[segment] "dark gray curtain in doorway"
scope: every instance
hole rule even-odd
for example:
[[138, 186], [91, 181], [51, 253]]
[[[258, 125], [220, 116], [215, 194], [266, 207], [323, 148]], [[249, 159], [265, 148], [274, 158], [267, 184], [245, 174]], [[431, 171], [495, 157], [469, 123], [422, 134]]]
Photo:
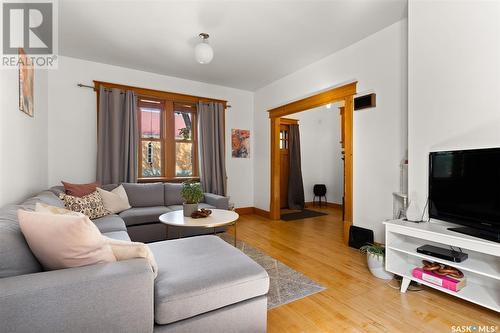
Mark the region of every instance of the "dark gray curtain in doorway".
[[299, 125], [295, 124], [291, 124], [289, 130], [289, 167], [288, 190], [288, 205], [289, 209], [304, 209], [305, 203], [304, 191], [301, 167], [300, 137], [299, 130]]
[[205, 192], [226, 196], [226, 177], [224, 132], [224, 107], [222, 103], [204, 102], [199, 102], [198, 107], [199, 133], [200, 178], [202, 186]]
[[105, 184], [137, 181], [138, 128], [137, 119], [137, 102], [135, 93], [131, 91], [124, 92], [119, 89], [108, 89], [101, 86], [99, 93], [98, 141], [97, 168], [97, 179], [101, 184]]

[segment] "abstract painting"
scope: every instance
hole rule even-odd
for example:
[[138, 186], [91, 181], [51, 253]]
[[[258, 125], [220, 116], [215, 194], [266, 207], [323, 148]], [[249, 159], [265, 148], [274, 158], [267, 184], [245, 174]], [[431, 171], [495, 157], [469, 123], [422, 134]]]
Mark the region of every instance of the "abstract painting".
[[250, 131], [241, 129], [232, 129], [231, 133], [232, 147], [232, 157], [237, 158], [250, 158]]
[[23, 49], [19, 49], [19, 109], [24, 112], [28, 115], [32, 117], [34, 116], [34, 94], [33, 90], [34, 80], [34, 70], [33, 66], [32, 61], [26, 54]]

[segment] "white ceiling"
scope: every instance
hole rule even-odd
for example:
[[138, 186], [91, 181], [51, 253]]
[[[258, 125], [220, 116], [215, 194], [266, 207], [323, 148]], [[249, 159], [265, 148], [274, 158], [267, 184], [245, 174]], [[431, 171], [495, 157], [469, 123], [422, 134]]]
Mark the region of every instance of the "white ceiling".
[[[110, 1], [59, 0], [59, 53], [68, 56], [167, 75], [253, 91], [349, 45], [394, 23], [406, 16], [407, 0], [272, 1]], [[210, 33], [210, 41], [215, 53], [214, 59], [209, 65], [199, 65], [194, 59], [194, 48], [200, 32]]]

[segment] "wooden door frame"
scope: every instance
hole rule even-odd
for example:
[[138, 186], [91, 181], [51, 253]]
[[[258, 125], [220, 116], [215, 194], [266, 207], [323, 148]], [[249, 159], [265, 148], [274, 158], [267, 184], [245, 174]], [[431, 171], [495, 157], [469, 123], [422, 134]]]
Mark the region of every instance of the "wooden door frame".
[[344, 102], [344, 135], [345, 179], [344, 208], [345, 212], [344, 219], [344, 241], [348, 242], [349, 229], [352, 224], [353, 208], [353, 119], [354, 104], [353, 101], [356, 94], [357, 81], [351, 83], [336, 87], [290, 103], [268, 110], [270, 121], [271, 136], [270, 145], [271, 157], [270, 212], [270, 219], [275, 220], [280, 220], [280, 161], [279, 138], [281, 117], [295, 113], [305, 111], [331, 103], [340, 102]]

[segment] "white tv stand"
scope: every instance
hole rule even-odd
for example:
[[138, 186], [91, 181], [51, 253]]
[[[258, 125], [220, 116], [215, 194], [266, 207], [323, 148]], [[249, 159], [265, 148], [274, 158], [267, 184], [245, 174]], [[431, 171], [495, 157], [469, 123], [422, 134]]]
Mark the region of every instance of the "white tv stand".
[[[489, 241], [447, 230], [447, 228], [455, 225], [431, 219], [431, 222], [419, 223], [406, 222], [401, 220], [385, 221], [386, 239], [386, 270], [402, 277], [401, 292], [405, 293], [412, 280], [427, 286], [496, 311], [500, 313], [500, 243]], [[466, 286], [462, 290], [455, 292], [416, 278], [412, 276], [413, 268], [422, 266], [422, 260], [427, 260], [452, 266], [461, 270], [467, 279]], [[426, 244], [447, 248], [451, 247], [460, 248], [470, 256], [460, 264], [419, 253], [415, 249]]]

